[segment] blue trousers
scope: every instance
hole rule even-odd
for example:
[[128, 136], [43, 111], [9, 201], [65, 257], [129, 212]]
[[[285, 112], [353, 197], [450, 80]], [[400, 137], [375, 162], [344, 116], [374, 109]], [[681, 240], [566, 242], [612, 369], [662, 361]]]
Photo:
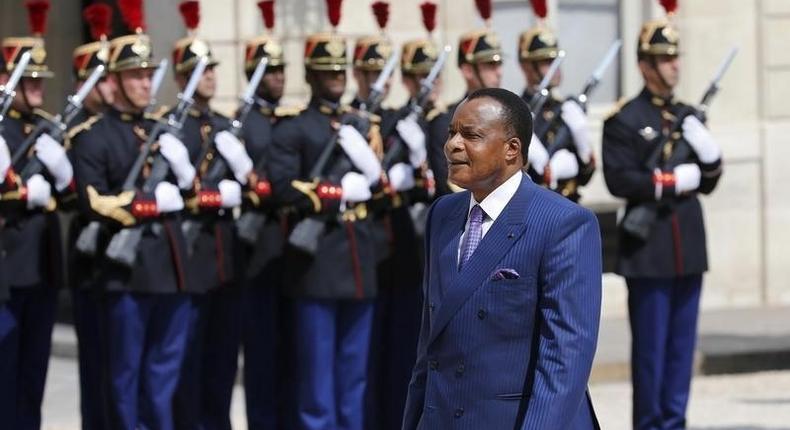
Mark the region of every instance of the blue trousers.
[[107, 358], [107, 351], [104, 330], [104, 308], [102, 302], [102, 293], [94, 290], [86, 289], [73, 289], [72, 294], [72, 301], [74, 316], [74, 325], [78, 343], [78, 356], [80, 387], [80, 408], [83, 430], [93, 430], [110, 429], [107, 413], [108, 405], [106, 401], [109, 396], [108, 374], [106, 366]]
[[248, 429], [253, 430], [273, 430], [278, 428], [278, 422], [282, 427], [282, 408], [286, 407], [293, 394], [284, 389], [288, 386], [282, 383], [289, 375], [281, 371], [293, 366], [281, 366], [280, 353], [284, 350], [280, 344], [282, 337], [278, 335], [282, 326], [279, 322], [279, 298], [276, 289], [269, 286], [259, 286], [249, 285], [244, 290], [244, 320], [243, 324], [244, 362], [244, 381]]
[[37, 286], [23, 289], [12, 288], [9, 300], [0, 312], [0, 424], [16, 430], [39, 429], [41, 422], [41, 408], [48, 367], [57, 298], [57, 290], [44, 286]]
[[145, 429], [170, 430], [174, 428], [172, 409], [173, 395], [177, 385], [185, 349], [189, 322], [189, 298], [184, 294], [145, 294], [124, 292], [107, 294], [107, 338], [111, 395], [111, 411], [114, 422], [112, 428], [128, 430]]
[[298, 384], [297, 405], [297, 428], [301, 430], [362, 430], [368, 355], [373, 310], [372, 301], [298, 300], [295, 305], [296, 355]]
[[628, 303], [632, 337], [633, 428], [637, 430], [664, 430], [685, 429], [687, 423], [685, 418], [692, 374], [699, 304], [702, 282], [701, 275], [673, 278], [628, 278]]
[[177, 429], [231, 429], [230, 412], [232, 394], [238, 365], [237, 361], [241, 334], [241, 294], [238, 288], [222, 288], [203, 295], [192, 295], [190, 299], [190, 325], [186, 353], [181, 372], [181, 376], [174, 400], [175, 423]]

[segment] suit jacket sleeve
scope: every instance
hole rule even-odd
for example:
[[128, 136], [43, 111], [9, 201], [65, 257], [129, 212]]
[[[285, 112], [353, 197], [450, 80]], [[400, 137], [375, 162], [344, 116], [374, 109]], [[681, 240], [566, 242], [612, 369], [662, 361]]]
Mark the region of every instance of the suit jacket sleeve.
[[597, 342], [601, 299], [601, 256], [600, 233], [595, 216], [585, 209], [579, 208], [562, 219], [556, 227], [542, 259], [540, 272], [538, 314], [536, 330], [537, 342], [533, 382], [522, 429], [560, 430], [569, 428], [580, 407], [586, 407], [586, 390]]
[[427, 310], [430, 284], [431, 263], [430, 259], [431, 251], [430, 245], [431, 224], [435, 207], [440, 200], [437, 200], [431, 207], [427, 216], [425, 238], [425, 257], [423, 285], [424, 301], [420, 333], [417, 348], [417, 357], [408, 389], [406, 404], [404, 410], [403, 430], [412, 430], [416, 429], [423, 412], [427, 371], [426, 357], [427, 353], [427, 342], [430, 332], [430, 316]]

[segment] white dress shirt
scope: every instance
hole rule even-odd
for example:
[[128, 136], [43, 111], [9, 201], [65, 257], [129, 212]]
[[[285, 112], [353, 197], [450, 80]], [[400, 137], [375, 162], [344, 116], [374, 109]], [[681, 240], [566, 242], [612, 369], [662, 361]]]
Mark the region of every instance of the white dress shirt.
[[493, 191], [480, 202], [477, 202], [473, 194], [470, 194], [470, 201], [467, 213], [467, 218], [465, 226], [459, 242], [457, 260], [460, 261], [460, 256], [466, 233], [468, 231], [470, 219], [469, 213], [474, 206], [479, 204], [484, 213], [482, 227], [482, 237], [484, 237], [492, 225], [515, 194], [519, 187], [522, 179], [523, 173], [519, 170]]

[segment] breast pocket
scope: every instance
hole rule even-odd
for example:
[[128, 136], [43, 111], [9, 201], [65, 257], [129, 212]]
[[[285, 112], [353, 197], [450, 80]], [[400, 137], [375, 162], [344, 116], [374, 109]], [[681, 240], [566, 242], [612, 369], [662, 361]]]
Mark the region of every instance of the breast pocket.
[[504, 333], [522, 334], [534, 323], [534, 312], [538, 297], [536, 284], [532, 275], [524, 278], [489, 281], [485, 287], [485, 299], [488, 304], [490, 315], [490, 321], [498, 326], [498, 330]]

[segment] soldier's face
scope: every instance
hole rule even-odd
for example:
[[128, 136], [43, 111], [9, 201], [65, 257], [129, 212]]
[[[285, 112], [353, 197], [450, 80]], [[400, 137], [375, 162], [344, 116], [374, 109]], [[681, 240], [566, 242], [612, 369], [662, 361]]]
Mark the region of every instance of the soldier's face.
[[259, 95], [271, 101], [277, 101], [281, 99], [284, 93], [285, 79], [284, 69], [281, 65], [276, 67], [268, 68], [262, 79], [259, 89]]
[[4, 85], [7, 83], [9, 76], [7, 73], [3, 72], [4, 73], [0, 73], [0, 85]]
[[[366, 99], [369, 95], [371, 86], [374, 84], [381, 74], [381, 71], [366, 71], [359, 69], [354, 69], [354, 76], [358, 86], [358, 93], [361, 99]], [[391, 78], [385, 82], [384, 89], [385, 98], [389, 91], [391, 82]]]
[[475, 72], [475, 66], [468, 64], [463, 64], [461, 70], [467, 83], [469, 92], [483, 88], [499, 88], [502, 76], [502, 65], [498, 62], [491, 62], [489, 63], [478, 63]]
[[130, 108], [137, 109], [144, 109], [150, 101], [151, 97], [151, 79], [154, 71], [151, 69], [134, 69], [118, 72], [118, 83], [119, 93], [115, 100], [124, 100], [131, 105]]
[[520, 143], [518, 139], [507, 134], [507, 128], [503, 123], [503, 107], [496, 100], [486, 97], [482, 97], [463, 102], [455, 111], [450, 125], [448, 139], [444, 147], [444, 151], [448, 164], [448, 179], [459, 186], [470, 190], [478, 197], [478, 192], [487, 190], [484, 194], [491, 191], [521, 166]]
[[[85, 106], [94, 113], [102, 110], [105, 105], [111, 105], [114, 101], [114, 81], [110, 79], [104, 78], [99, 80], [91, 91], [89, 92], [84, 101]], [[77, 85], [76, 90], [78, 91], [86, 81], [80, 81]]]
[[651, 62], [650, 59], [639, 61], [640, 70], [645, 80], [647, 85], [652, 91], [662, 90], [671, 90], [679, 83], [679, 67], [680, 65], [678, 56], [655, 56]]
[[315, 71], [313, 76], [320, 96], [334, 102], [339, 101], [345, 91], [346, 81], [346, 71]]
[[21, 79], [20, 83], [16, 90], [16, 94], [13, 103], [14, 107], [19, 110], [26, 111], [29, 109], [39, 108], [43, 105], [44, 93], [44, 80], [39, 78], [28, 78], [26, 77]]
[[[548, 72], [551, 66], [552, 60], [542, 60], [544, 61], [531, 62], [525, 61], [520, 63], [527, 80], [528, 86], [535, 87], [539, 85], [544, 77]], [[562, 77], [561, 70], [557, 70], [550, 83], [550, 87], [556, 87], [560, 85]]]
[[202, 98], [207, 100], [212, 98], [216, 92], [216, 74], [215, 70], [213, 66], [207, 67], [198, 83], [196, 91], [197, 95]]

